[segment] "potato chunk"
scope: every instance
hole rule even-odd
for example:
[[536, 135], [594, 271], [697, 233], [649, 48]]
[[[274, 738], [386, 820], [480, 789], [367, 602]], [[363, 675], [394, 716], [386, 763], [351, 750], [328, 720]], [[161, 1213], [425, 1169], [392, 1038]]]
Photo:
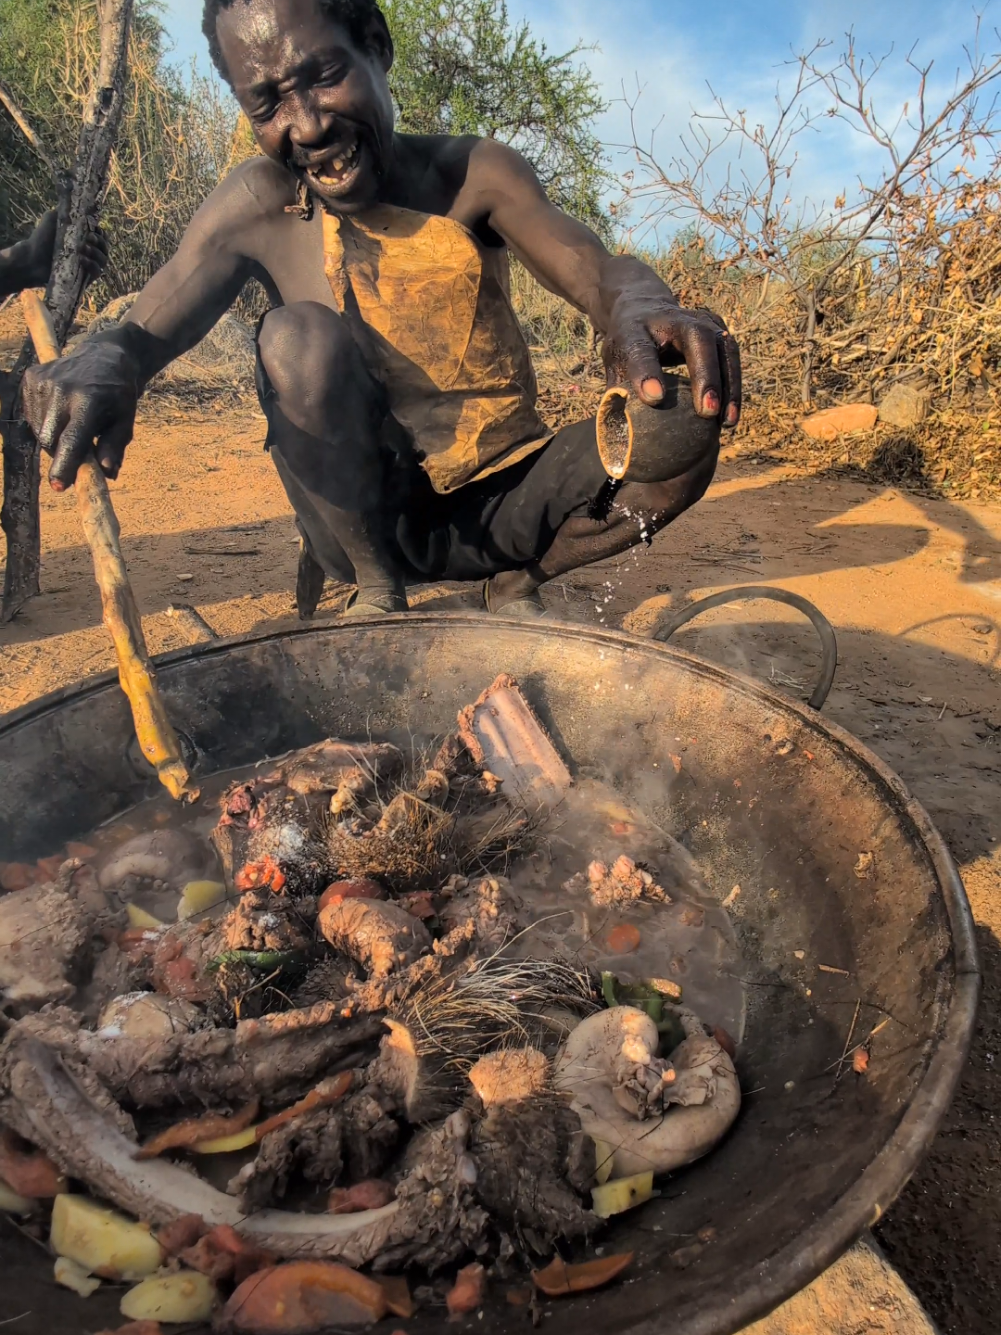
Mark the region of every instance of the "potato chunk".
[[54, 1269], [54, 1278], [56, 1283], [73, 1291], [82, 1297], [89, 1297], [100, 1288], [101, 1281], [88, 1273], [86, 1269], [66, 1256], [60, 1256], [56, 1258]]
[[209, 1320], [217, 1302], [217, 1292], [214, 1284], [208, 1276], [192, 1270], [183, 1270], [177, 1273], [146, 1278], [123, 1296], [120, 1305], [121, 1314], [132, 1321], [156, 1321], [175, 1324], [198, 1323]]
[[207, 880], [189, 881], [184, 887], [178, 906], [177, 914], [178, 920], [185, 920], [207, 911], [222, 902], [226, 897], [226, 887], [223, 883]]
[[19, 1194], [12, 1189], [7, 1183], [0, 1179], [0, 1211], [12, 1214], [21, 1215], [30, 1213], [35, 1205], [35, 1201]]
[[608, 1181], [592, 1189], [593, 1212], [600, 1218], [608, 1218], [616, 1214], [624, 1212], [649, 1200], [653, 1195], [653, 1171]]
[[137, 904], [130, 902], [126, 905], [127, 919], [131, 928], [145, 930], [157, 930], [164, 925], [162, 921]]
[[141, 1279], [159, 1269], [163, 1250], [146, 1225], [138, 1223], [81, 1195], [60, 1194], [54, 1200], [50, 1241], [55, 1254], [74, 1260], [88, 1272], [115, 1281], [132, 1281]]

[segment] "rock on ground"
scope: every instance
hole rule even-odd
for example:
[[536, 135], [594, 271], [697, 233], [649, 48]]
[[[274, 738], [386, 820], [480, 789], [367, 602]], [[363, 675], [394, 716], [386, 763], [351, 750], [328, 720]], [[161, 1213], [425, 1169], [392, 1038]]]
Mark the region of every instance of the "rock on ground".
[[913, 385], [899, 383], [890, 387], [880, 402], [878, 410], [879, 420], [889, 425], [901, 428], [909, 428], [921, 424], [927, 417], [930, 410], [930, 397], [924, 389]]
[[801, 428], [807, 436], [821, 441], [832, 442], [841, 434], [871, 430], [876, 424], [878, 417], [878, 411], [875, 405], [863, 403], [841, 405], [820, 411], [809, 416], [801, 421]]
[[936, 1335], [936, 1329], [902, 1279], [870, 1242], [863, 1239], [815, 1281], [768, 1317], [746, 1328], [743, 1335], [833, 1335]]

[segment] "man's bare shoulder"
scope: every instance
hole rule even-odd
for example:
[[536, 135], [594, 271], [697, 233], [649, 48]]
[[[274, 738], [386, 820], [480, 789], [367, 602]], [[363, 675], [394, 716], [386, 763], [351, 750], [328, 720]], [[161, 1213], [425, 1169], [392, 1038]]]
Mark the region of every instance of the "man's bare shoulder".
[[296, 184], [290, 172], [263, 156], [255, 156], [233, 168], [213, 190], [193, 218], [186, 232], [183, 248], [241, 257], [269, 268], [268, 257], [274, 255], [279, 238], [300, 236], [292, 224], [302, 224], [285, 210], [295, 202]]
[[508, 146], [488, 138], [440, 135], [411, 137], [412, 142], [420, 147], [428, 165], [424, 189], [441, 199], [440, 211], [456, 218], [478, 232], [500, 196], [544, 197], [533, 168], [521, 154]]
[[246, 218], [248, 209], [252, 218], [276, 217], [282, 215], [286, 207], [295, 202], [296, 182], [291, 173], [276, 163], [261, 155], [256, 155], [239, 164], [224, 177], [210, 198], [217, 200], [221, 207], [237, 209]]
[[533, 166], [525, 156], [510, 146], [488, 138], [478, 140], [470, 152], [467, 182], [471, 188], [488, 193], [501, 193], [546, 198], [545, 193]]
[[503, 180], [508, 181], [519, 180], [538, 183], [533, 167], [521, 153], [507, 145], [492, 139], [470, 135], [462, 136], [423, 136], [436, 167], [443, 178], [459, 188], [477, 187]]

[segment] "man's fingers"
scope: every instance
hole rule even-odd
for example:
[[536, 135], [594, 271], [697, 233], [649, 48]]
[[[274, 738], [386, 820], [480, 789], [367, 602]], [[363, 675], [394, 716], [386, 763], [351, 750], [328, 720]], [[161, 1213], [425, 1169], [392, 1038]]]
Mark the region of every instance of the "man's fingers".
[[103, 271], [107, 264], [109, 256], [107, 241], [104, 235], [99, 228], [95, 226], [90, 231], [81, 248], [81, 259], [90, 276], [95, 277]]
[[663, 400], [665, 391], [657, 345], [651, 333], [644, 326], [637, 326], [621, 340], [624, 362], [624, 376], [640, 399], [648, 404], [656, 406]]
[[727, 386], [727, 401], [724, 413], [724, 426], [735, 427], [739, 421], [742, 402], [742, 373], [739, 347], [732, 335], [727, 332], [722, 335], [722, 347]]
[[25, 411], [26, 419], [33, 429], [40, 446], [49, 453], [54, 453], [58, 438], [70, 419], [69, 405], [64, 395], [56, 389], [50, 386], [46, 394], [44, 386], [33, 387], [34, 391], [29, 399], [26, 387], [30, 371], [26, 374]]
[[54, 244], [58, 225], [58, 215], [56, 209], [49, 209], [36, 223], [35, 235], [40, 245], [45, 246], [51, 249]]
[[121, 467], [125, 450], [132, 438], [133, 431], [131, 420], [125, 420], [116, 423], [99, 437], [96, 451], [99, 464], [105, 475], [113, 480], [117, 477]]
[[61, 491], [73, 485], [80, 464], [92, 450], [95, 438], [103, 425], [91, 405], [85, 405], [77, 415], [71, 413], [69, 421], [60, 434], [49, 473], [49, 481], [54, 490]]
[[694, 409], [699, 416], [710, 418], [719, 416], [722, 409], [722, 369], [720, 363], [720, 350], [717, 329], [708, 322], [687, 321], [679, 332], [679, 337], [675, 345], [680, 342], [690, 376]]
[[81, 251], [81, 263], [86, 279], [92, 280], [100, 276], [103, 272], [107, 263], [107, 256], [85, 246]]
[[710, 308], [700, 308], [696, 314], [712, 324], [718, 330], [717, 341], [717, 359], [720, 372], [721, 394], [721, 414], [723, 426], [735, 427], [739, 420], [742, 396], [740, 355], [737, 343], [730, 333], [724, 319]]

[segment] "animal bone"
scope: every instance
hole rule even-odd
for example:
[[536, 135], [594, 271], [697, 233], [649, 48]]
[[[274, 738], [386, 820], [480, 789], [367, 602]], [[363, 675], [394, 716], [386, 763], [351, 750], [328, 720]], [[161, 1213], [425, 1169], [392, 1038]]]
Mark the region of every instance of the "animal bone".
[[485, 1213], [476, 1209], [462, 1178], [469, 1119], [433, 1131], [427, 1161], [407, 1174], [397, 1189], [398, 1200], [384, 1207], [350, 1214], [311, 1214], [267, 1209], [245, 1217], [234, 1197], [224, 1194], [183, 1167], [160, 1159], [137, 1161], [135, 1145], [96, 1104], [56, 1054], [39, 1041], [26, 1040], [7, 1071], [7, 1090], [0, 1104], [0, 1117], [45, 1151], [67, 1175], [87, 1181], [93, 1190], [125, 1211], [159, 1229], [195, 1213], [210, 1227], [227, 1224], [256, 1246], [279, 1257], [339, 1259], [356, 1268], [376, 1259], [391, 1265], [413, 1258], [427, 1264], [445, 1264], [479, 1241], [487, 1222]]
[[34, 1039], [83, 1066], [119, 1101], [146, 1108], [182, 1103], [244, 1102], [250, 1090], [267, 1100], [278, 1103], [297, 1099], [320, 1075], [332, 1073], [381, 1033], [378, 1018], [366, 1016], [345, 1023], [339, 1002], [332, 1001], [295, 1011], [242, 1021], [235, 1029], [211, 1028], [166, 1037], [141, 1038], [82, 1030], [78, 1016], [64, 1008], [27, 1018], [12, 1027], [0, 1051], [0, 1099], [12, 1065], [19, 1060], [23, 1043]]

